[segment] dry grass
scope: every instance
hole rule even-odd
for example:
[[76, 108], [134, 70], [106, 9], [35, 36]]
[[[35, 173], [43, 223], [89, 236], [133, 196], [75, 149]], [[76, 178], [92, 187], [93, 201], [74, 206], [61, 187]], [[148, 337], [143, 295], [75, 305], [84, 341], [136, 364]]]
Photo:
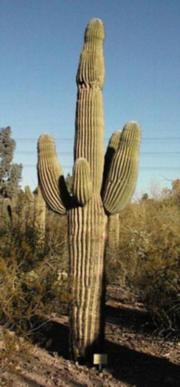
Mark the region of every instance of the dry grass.
[[119, 247], [112, 259], [107, 260], [107, 270], [109, 283], [113, 282], [121, 286], [132, 289], [133, 292], [139, 295], [152, 315], [153, 318], [161, 328], [177, 331], [180, 321], [180, 267], [179, 263], [180, 257], [180, 241], [179, 237], [180, 229], [180, 206], [179, 197], [180, 187], [177, 183], [176, 188], [162, 193], [158, 200], [152, 199], [142, 200], [137, 203], [131, 204], [120, 214], [119, 219], [120, 224]]

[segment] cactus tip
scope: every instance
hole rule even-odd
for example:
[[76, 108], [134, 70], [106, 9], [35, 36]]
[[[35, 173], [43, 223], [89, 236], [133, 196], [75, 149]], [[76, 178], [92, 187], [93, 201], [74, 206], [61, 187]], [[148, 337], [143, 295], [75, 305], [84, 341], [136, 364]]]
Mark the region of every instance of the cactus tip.
[[130, 139], [134, 141], [134, 145], [135, 143], [139, 143], [141, 139], [141, 129], [139, 123], [135, 121], [129, 121], [124, 125], [122, 133], [122, 137], [128, 141]]
[[85, 41], [90, 40], [93, 38], [91, 37], [98, 39], [104, 39], [104, 25], [101, 19], [99, 18], [92, 18], [87, 25], [85, 32]]

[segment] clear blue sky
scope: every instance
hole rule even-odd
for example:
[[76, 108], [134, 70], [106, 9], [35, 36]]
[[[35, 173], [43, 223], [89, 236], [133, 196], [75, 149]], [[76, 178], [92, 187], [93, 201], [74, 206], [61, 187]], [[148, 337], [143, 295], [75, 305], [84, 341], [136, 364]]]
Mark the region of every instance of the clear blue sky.
[[22, 185], [28, 184], [35, 188], [37, 183], [36, 172], [36, 147], [37, 139], [42, 132], [50, 133], [55, 137], [60, 159], [66, 173], [71, 172], [74, 130], [74, 119], [76, 95], [75, 77], [83, 40], [83, 35], [86, 24], [93, 17], [99, 17], [104, 21], [106, 33], [105, 48], [106, 79], [104, 89], [105, 133], [106, 144], [112, 132], [121, 128], [127, 120], [138, 120], [142, 128], [142, 139], [140, 169], [137, 192], [144, 192], [150, 189], [151, 185], [169, 186], [172, 179], [180, 177], [180, 0], [9, 0], [0, 0], [0, 127], [11, 126], [13, 137], [16, 141], [15, 161], [24, 164]]

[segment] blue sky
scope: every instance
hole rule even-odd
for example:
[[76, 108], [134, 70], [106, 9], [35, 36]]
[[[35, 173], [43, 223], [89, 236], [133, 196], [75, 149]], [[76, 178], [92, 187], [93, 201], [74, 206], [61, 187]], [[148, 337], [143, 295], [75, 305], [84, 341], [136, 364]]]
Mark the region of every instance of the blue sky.
[[0, 46], [1, 60], [0, 83], [0, 127], [11, 126], [13, 137], [16, 141], [15, 161], [24, 164], [22, 185], [31, 185], [33, 189], [37, 185], [36, 168], [36, 146], [39, 135], [43, 132], [50, 133], [55, 137], [60, 160], [66, 174], [71, 171], [73, 162], [72, 158], [74, 131], [74, 120], [76, 96], [76, 88], [75, 77], [83, 40], [84, 28], [91, 17], [100, 17], [105, 24], [106, 36], [104, 50], [105, 55], [106, 75], [104, 90], [105, 138], [106, 144], [112, 132], [123, 127], [128, 120], [137, 120], [142, 128], [142, 140], [139, 176], [136, 193], [148, 191], [156, 186], [160, 187], [169, 186], [172, 180], [179, 177], [180, 171], [180, 7], [180, 0], [11, 0], [0, 0]]

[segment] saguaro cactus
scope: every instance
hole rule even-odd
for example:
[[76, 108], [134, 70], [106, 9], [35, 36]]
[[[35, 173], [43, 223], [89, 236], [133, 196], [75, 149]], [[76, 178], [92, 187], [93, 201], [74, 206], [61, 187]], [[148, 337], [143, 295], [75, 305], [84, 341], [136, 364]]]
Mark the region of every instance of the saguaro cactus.
[[103, 332], [103, 293], [104, 261], [107, 219], [109, 215], [118, 213], [122, 207], [126, 205], [134, 190], [137, 171], [140, 130], [135, 122], [128, 123], [124, 128], [113, 154], [105, 163], [105, 172], [104, 167], [103, 134], [104, 128], [102, 90], [104, 79], [104, 67], [103, 50], [104, 28], [101, 19], [91, 19], [85, 31], [84, 44], [79, 63], [76, 80], [77, 84], [77, 94], [75, 132], [73, 182], [72, 186], [73, 195], [68, 194], [61, 166], [58, 163], [53, 139], [47, 135], [41, 135], [38, 142], [38, 170], [39, 182], [43, 196], [50, 208], [60, 214], [67, 213], [68, 219], [69, 257], [69, 274], [71, 294], [70, 315], [70, 325], [71, 351], [75, 359], [85, 357], [95, 351], [102, 352]]

